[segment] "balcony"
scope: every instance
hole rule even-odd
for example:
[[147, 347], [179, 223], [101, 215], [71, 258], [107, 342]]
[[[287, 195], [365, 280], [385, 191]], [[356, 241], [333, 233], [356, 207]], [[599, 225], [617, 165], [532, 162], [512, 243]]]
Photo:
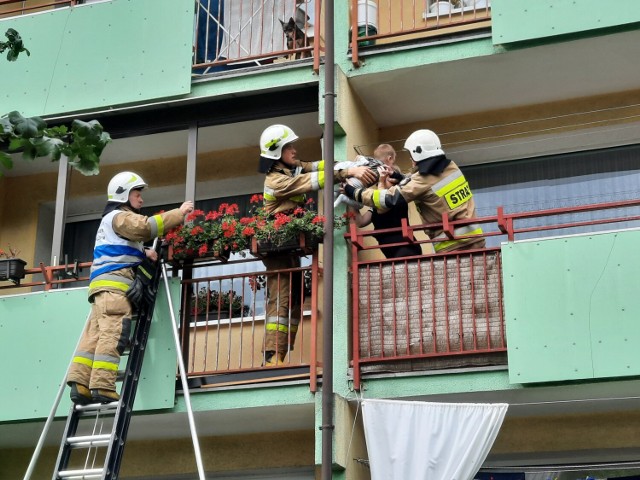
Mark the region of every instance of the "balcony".
[[404, 0], [400, 2], [389, 0], [351, 0], [351, 13], [350, 43], [352, 54], [352, 61], [355, 66], [359, 65], [359, 49], [378, 45], [388, 46], [394, 44], [428, 39], [439, 36], [447, 36], [490, 27], [491, 9], [489, 0], [454, 0], [450, 1], [424, 0]]
[[193, 74], [200, 75], [299, 60], [313, 57], [315, 71], [319, 69], [319, 51], [321, 43], [320, 0], [263, 0], [259, 1], [247, 0], [197, 0], [196, 5], [196, 14], [194, 46]]
[[[637, 236], [640, 200], [507, 214], [500, 207], [495, 215], [467, 221], [448, 222], [446, 216], [440, 225], [403, 226], [395, 229], [359, 231], [353, 226], [347, 235], [352, 251], [353, 365], [354, 387], [359, 389], [363, 375], [447, 369], [507, 364], [507, 343], [511, 344], [508, 352], [510, 383], [572, 380], [633, 375], [640, 370], [627, 343], [640, 335], [640, 331], [626, 320], [628, 311], [638, 309], [635, 293], [621, 286], [638, 263], [633, 251], [625, 247]], [[471, 223], [482, 224], [488, 248], [437, 255], [430, 253], [432, 241], [418, 236], [425, 227], [441, 227], [454, 240], [453, 229]], [[369, 240], [373, 235], [400, 231], [407, 242], [387, 245], [422, 244], [425, 255], [396, 259], [372, 259], [366, 254], [379, 247]], [[601, 292], [603, 278], [619, 287], [613, 292]], [[606, 330], [613, 324], [620, 326], [614, 338]], [[567, 367], [556, 366], [558, 356], [567, 358]], [[601, 300], [597, 307], [592, 304], [595, 297]], [[629, 230], [603, 231], [615, 227]], [[586, 252], [590, 255], [588, 263], [584, 262]], [[508, 241], [498, 247], [498, 240]]]

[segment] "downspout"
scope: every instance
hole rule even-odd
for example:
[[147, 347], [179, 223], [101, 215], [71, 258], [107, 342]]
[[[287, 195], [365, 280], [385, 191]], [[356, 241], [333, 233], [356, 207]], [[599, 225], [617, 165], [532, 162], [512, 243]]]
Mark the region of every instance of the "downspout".
[[333, 419], [333, 288], [334, 206], [333, 191], [334, 173], [333, 168], [334, 160], [335, 84], [334, 77], [335, 73], [334, 48], [334, 0], [325, 0], [325, 66], [324, 117], [325, 121], [324, 136], [325, 176], [325, 186], [323, 193], [325, 216], [323, 275], [323, 357], [322, 392], [322, 451], [321, 480], [332, 480], [333, 452], [333, 434], [334, 430]]

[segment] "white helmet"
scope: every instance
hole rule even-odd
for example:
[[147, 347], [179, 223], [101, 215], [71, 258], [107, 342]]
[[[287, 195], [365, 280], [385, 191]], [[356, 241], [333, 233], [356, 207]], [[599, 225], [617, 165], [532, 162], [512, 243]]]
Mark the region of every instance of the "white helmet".
[[260, 142], [261, 156], [274, 160], [279, 160], [281, 157], [282, 148], [287, 144], [291, 143], [298, 139], [298, 137], [288, 126], [277, 124], [266, 128], [261, 135]]
[[129, 194], [131, 190], [144, 188], [148, 186], [138, 174], [128, 171], [117, 173], [109, 182], [107, 190], [109, 202], [126, 203], [129, 199]]
[[426, 159], [440, 155], [444, 155], [444, 152], [441, 147], [441, 143], [437, 135], [431, 130], [422, 129], [414, 132], [407, 138], [404, 145], [404, 149], [409, 151], [414, 162], [419, 162]]

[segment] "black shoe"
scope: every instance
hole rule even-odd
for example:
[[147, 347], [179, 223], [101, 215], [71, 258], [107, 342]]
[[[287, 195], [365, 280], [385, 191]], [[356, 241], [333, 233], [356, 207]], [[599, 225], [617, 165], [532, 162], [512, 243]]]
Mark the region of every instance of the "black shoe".
[[73, 403], [77, 405], [86, 405], [92, 402], [92, 396], [90, 390], [84, 385], [74, 382], [70, 382], [71, 391], [70, 392], [70, 398]]
[[110, 390], [102, 389], [92, 389], [91, 392], [92, 401], [95, 403], [100, 403], [105, 404], [119, 401], [120, 397], [118, 393], [114, 391]]

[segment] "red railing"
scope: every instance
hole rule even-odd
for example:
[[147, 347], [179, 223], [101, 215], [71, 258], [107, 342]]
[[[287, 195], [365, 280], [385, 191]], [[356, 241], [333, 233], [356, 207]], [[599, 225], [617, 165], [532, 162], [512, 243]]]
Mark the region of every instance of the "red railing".
[[0, 0], [0, 18], [4, 18], [8, 17], [21, 15], [63, 7], [76, 5], [84, 2], [81, 0]]
[[193, 72], [197, 75], [314, 57], [314, 71], [319, 70], [319, 55], [321, 44], [321, 0], [235, 0], [229, 3], [222, 0], [196, 0], [196, 15], [194, 45]]
[[471, 224], [482, 224], [485, 238], [501, 237], [505, 240], [542, 237], [549, 233], [557, 235], [593, 232], [606, 225], [626, 223], [622, 228], [637, 227], [640, 220], [640, 199], [518, 213], [505, 213], [501, 206], [495, 215], [470, 220], [450, 222], [445, 215], [441, 224], [409, 226], [404, 220], [401, 228], [372, 231], [359, 230], [352, 224], [346, 238], [350, 241], [352, 249], [353, 358], [354, 386], [359, 389], [363, 372], [401, 371], [504, 363], [506, 344], [503, 315], [501, 256], [499, 246], [440, 254], [428, 253], [420, 256], [395, 259], [362, 259], [361, 252], [379, 249], [378, 244], [366, 242], [366, 238], [383, 232], [401, 232], [405, 242], [385, 246], [400, 245], [411, 243], [423, 245], [430, 252], [432, 240], [416, 238], [415, 233], [438, 226], [452, 240], [467, 238], [454, 236], [454, 228]]
[[[75, 283], [81, 281], [88, 281], [88, 272], [92, 262], [68, 264], [69, 265], [47, 266], [41, 262], [39, 267], [25, 269], [25, 275], [31, 277], [30, 281], [9, 282], [4, 285], [0, 285], [0, 290], [33, 287], [42, 287], [46, 292], [57, 286], [69, 283]], [[38, 276], [42, 276], [42, 280], [35, 280]], [[82, 271], [86, 271], [87, 275], [82, 275]]]
[[350, 39], [353, 65], [359, 66], [359, 48], [363, 47], [424, 39], [438, 35], [489, 27], [491, 14], [490, 7], [491, 0], [448, 0], [444, 1], [430, 0], [351, 0], [351, 20]]
[[[302, 318], [295, 333], [294, 349], [289, 351], [282, 365], [268, 367], [269, 375], [264, 375], [264, 362], [263, 345], [266, 329], [266, 274], [259, 260], [253, 260], [249, 267], [256, 271], [182, 279], [181, 340], [188, 378], [199, 378], [198, 384], [202, 386], [250, 382], [254, 382], [258, 379], [285, 377], [289, 379], [310, 377], [311, 391], [316, 391], [318, 367], [317, 336], [317, 283], [318, 269], [316, 255], [311, 266], [270, 271], [269, 275], [277, 277], [276, 284], [288, 279], [290, 284], [289, 307], [289, 342], [292, 343], [291, 322], [293, 318]], [[300, 298], [293, 300], [293, 292], [299, 292]]]

